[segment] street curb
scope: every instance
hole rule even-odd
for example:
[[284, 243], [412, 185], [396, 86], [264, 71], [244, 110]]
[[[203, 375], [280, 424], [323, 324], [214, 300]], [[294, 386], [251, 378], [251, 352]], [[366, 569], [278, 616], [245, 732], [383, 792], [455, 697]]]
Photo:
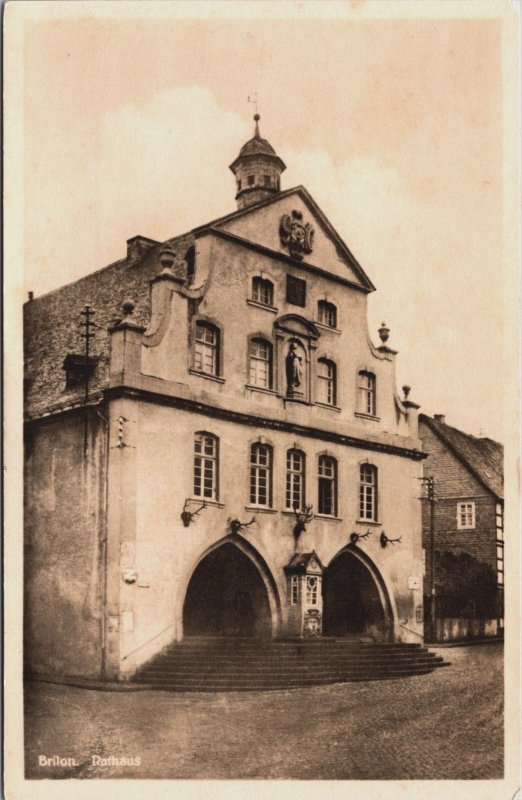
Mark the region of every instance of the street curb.
[[135, 684], [128, 682], [105, 682], [79, 678], [55, 677], [46, 676], [42, 675], [26, 674], [23, 679], [28, 682], [40, 683], [69, 686], [69, 687], [111, 692], [139, 692], [154, 689], [153, 685], [147, 684]]
[[473, 640], [465, 640], [453, 642], [437, 643], [438, 642], [432, 643], [425, 642], [425, 646], [431, 649], [449, 648], [456, 647], [465, 647], [477, 645], [492, 644], [504, 644], [504, 638], [500, 637], [489, 637], [489, 638]]

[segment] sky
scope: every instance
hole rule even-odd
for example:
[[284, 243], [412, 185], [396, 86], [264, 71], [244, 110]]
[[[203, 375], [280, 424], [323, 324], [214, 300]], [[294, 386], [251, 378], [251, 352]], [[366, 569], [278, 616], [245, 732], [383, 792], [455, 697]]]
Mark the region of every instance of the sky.
[[287, 165], [281, 188], [304, 185], [336, 228], [377, 288], [369, 298], [369, 330], [375, 342], [382, 320], [391, 328], [389, 345], [397, 350], [397, 385], [410, 384], [412, 397], [426, 414], [445, 413], [447, 422], [468, 432], [502, 440], [505, 434], [498, 399], [506, 368], [502, 306], [503, 173], [501, 27], [498, 19], [370, 19], [359, 16], [355, 2], [353, 12], [337, 18], [278, 15], [241, 19], [208, 14], [199, 18], [99, 18], [94, 15], [26, 21], [24, 44], [24, 218], [25, 290], [40, 295], [125, 256], [127, 238], [140, 234], [162, 241], [236, 209], [234, 179], [228, 167], [253, 131], [251, 95], [258, 94], [261, 131]]

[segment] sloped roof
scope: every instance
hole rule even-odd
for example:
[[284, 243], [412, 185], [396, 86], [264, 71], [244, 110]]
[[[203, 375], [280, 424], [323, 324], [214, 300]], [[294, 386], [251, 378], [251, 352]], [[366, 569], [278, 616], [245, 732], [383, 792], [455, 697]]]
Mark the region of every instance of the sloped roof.
[[499, 499], [503, 498], [503, 472], [504, 450], [503, 445], [489, 438], [480, 438], [467, 434], [436, 419], [420, 414], [419, 421], [426, 424], [455, 455], [468, 470], [494, 495]]

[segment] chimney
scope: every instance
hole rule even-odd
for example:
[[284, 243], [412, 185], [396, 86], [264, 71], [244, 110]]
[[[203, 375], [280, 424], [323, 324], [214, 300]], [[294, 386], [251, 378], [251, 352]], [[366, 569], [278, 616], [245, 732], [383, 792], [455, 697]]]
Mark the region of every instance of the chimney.
[[34, 293], [33, 291], [29, 291], [28, 294], [28, 302], [32, 302], [34, 297]]
[[444, 424], [446, 419], [444, 414], [435, 414], [434, 417], [435, 421]]

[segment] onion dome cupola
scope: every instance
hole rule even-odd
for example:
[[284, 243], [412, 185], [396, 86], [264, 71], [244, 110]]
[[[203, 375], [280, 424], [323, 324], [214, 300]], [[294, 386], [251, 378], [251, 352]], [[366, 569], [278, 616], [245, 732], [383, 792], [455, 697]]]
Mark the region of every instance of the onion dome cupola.
[[264, 200], [280, 191], [280, 175], [286, 169], [286, 165], [277, 155], [268, 141], [260, 137], [259, 126], [260, 115], [256, 113], [254, 117], [255, 125], [255, 132], [254, 137], [245, 143], [241, 149], [239, 155], [229, 167], [236, 177], [237, 192], [236, 197], [238, 209], [242, 209]]

